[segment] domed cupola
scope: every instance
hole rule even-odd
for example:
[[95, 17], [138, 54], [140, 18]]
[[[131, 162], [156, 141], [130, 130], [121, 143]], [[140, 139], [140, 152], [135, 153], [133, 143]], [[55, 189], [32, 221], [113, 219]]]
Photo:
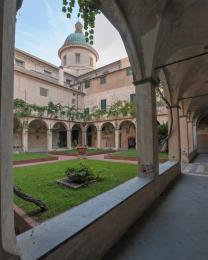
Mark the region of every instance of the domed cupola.
[[75, 25], [75, 32], [69, 35], [66, 39], [64, 45], [78, 44], [85, 45], [89, 45], [86, 41], [85, 35], [84, 35], [82, 30], [83, 28], [82, 24], [79, 22], [78, 21]]
[[99, 57], [97, 51], [88, 43], [87, 42], [85, 36], [83, 32], [83, 27], [81, 23], [79, 22], [78, 21], [75, 25], [75, 32], [69, 35], [66, 39], [63, 45], [60, 49], [58, 53], [60, 58], [61, 58], [61, 64], [64, 68], [66, 72], [67, 71], [72, 74], [78, 76], [93, 70], [96, 69], [96, 63]]

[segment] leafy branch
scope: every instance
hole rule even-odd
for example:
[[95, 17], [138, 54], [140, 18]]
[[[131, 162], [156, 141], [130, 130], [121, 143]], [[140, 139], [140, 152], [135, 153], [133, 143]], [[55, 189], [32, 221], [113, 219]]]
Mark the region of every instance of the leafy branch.
[[[85, 35], [87, 43], [88, 41], [91, 45], [93, 44], [94, 36], [95, 18], [97, 14], [101, 14], [100, 13], [99, 9], [94, 0], [77, 0], [77, 2], [79, 6], [79, 10], [77, 15], [78, 19], [80, 17], [83, 19], [84, 23]], [[75, 0], [63, 0], [63, 3], [62, 10], [66, 15], [66, 17], [70, 19], [74, 10], [74, 9], [76, 2]]]

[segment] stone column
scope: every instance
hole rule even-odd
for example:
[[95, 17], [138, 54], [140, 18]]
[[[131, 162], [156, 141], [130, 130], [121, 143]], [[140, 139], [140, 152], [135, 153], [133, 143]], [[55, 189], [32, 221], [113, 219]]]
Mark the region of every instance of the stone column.
[[97, 129], [97, 148], [101, 148], [101, 132], [103, 132], [99, 129]]
[[13, 94], [14, 62], [14, 47], [15, 25], [16, 1], [1, 0], [0, 5], [0, 155], [0, 190], [1, 194], [0, 213], [0, 259], [18, 259], [14, 256], [20, 254], [17, 249], [16, 242], [16, 238], [14, 226], [13, 199], [12, 167], [12, 152], [13, 142], [12, 138], [13, 134]]
[[49, 152], [53, 150], [52, 143], [52, 131], [53, 130], [49, 129], [47, 131], [47, 147]]
[[82, 131], [82, 145], [86, 146], [86, 132], [84, 128]]
[[136, 147], [137, 152], [138, 150], [138, 132], [137, 134], [138, 131], [136, 126], [135, 132], [136, 136], [135, 135]]
[[28, 129], [27, 128], [23, 128], [22, 133], [22, 141], [23, 151], [26, 152], [28, 151]]
[[120, 147], [120, 130], [121, 129], [117, 128], [115, 130], [115, 148], [117, 151]]
[[[173, 119], [172, 130], [170, 137], [168, 141], [168, 146], [169, 150], [168, 153], [169, 161], [175, 161], [180, 162], [181, 153], [180, 150], [180, 132], [179, 113], [179, 107], [176, 105], [175, 105], [171, 107], [172, 115]], [[168, 124], [170, 128], [171, 118], [170, 111], [168, 111]]]
[[196, 123], [193, 123], [193, 142], [194, 150], [197, 150], [197, 134], [196, 127]]
[[188, 149], [189, 153], [189, 154], [194, 151], [194, 147], [193, 134], [193, 123], [192, 121], [188, 121], [188, 139], [189, 141], [188, 140], [189, 147], [189, 151]]
[[181, 161], [184, 162], [189, 162], [189, 152], [188, 135], [188, 131], [187, 116], [185, 115], [181, 116], [180, 117], [180, 133], [181, 149]]
[[158, 154], [158, 146], [157, 129], [156, 102], [154, 82], [153, 78], [148, 78], [144, 80], [134, 82], [136, 87], [137, 109], [137, 135], [138, 145], [140, 152], [139, 167], [140, 165], [140, 177], [156, 177], [159, 171]]
[[67, 149], [71, 150], [72, 149], [71, 144], [71, 130], [67, 130]]

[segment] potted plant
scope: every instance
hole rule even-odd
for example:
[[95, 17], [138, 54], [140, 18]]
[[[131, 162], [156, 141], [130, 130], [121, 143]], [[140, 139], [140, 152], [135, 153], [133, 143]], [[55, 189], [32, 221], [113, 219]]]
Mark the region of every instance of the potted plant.
[[82, 145], [78, 145], [77, 148], [77, 152], [78, 150], [79, 155], [84, 156], [82, 155], [86, 155], [87, 150], [87, 146]]

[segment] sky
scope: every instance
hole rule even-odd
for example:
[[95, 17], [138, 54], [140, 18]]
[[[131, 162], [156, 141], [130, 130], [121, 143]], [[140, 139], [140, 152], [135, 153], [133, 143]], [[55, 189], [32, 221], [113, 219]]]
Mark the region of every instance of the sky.
[[[76, 10], [78, 9], [77, 6], [71, 19], [67, 19], [61, 10], [62, 8], [62, 0], [24, 0], [23, 5], [17, 15], [16, 32], [16, 40], [15, 47], [30, 53], [38, 57], [58, 66], [60, 65], [60, 60], [58, 56], [58, 50], [63, 44], [67, 36], [75, 30], [74, 25], [77, 21]], [[127, 56], [123, 43], [118, 32], [102, 14], [96, 17], [96, 22], [94, 38], [94, 47], [98, 52], [100, 57], [97, 66], [97, 68], [125, 57]]]

